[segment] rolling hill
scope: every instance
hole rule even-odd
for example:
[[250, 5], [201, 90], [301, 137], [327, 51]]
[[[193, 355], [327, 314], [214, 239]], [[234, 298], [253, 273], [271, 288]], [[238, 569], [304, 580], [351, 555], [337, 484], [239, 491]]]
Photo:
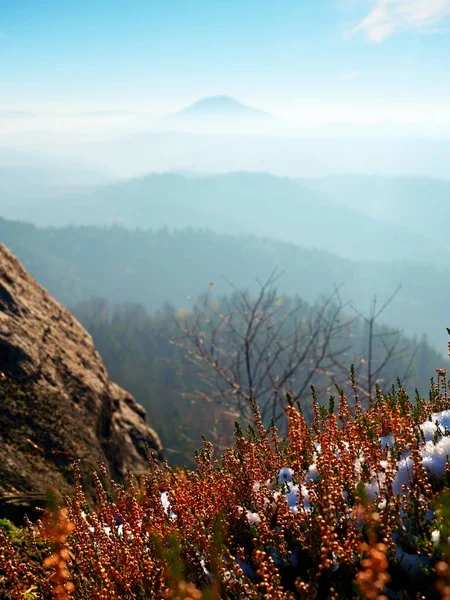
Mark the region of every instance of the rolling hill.
[[[239, 172], [216, 176], [188, 177], [175, 174], [156, 174], [73, 192], [32, 206], [16, 204], [13, 209], [4, 210], [5, 198], [0, 203], [0, 214], [9, 218], [28, 220], [40, 225], [106, 225], [117, 223], [127, 226], [157, 229], [166, 226], [171, 230], [186, 228], [207, 229], [221, 233], [231, 232], [269, 237], [307, 247], [323, 250], [351, 259], [378, 260], [406, 260], [449, 265], [449, 252], [443, 241], [426, 235], [417, 228], [408, 228], [408, 222], [381, 219], [350, 206], [344, 205], [341, 196], [332, 189], [314, 189], [315, 183], [299, 181], [260, 173]], [[364, 203], [365, 196], [361, 190], [359, 202]]]
[[342, 284], [341, 295], [344, 301], [351, 301], [358, 310], [366, 312], [375, 294], [381, 304], [402, 284], [401, 290], [383, 315], [386, 323], [402, 328], [407, 335], [426, 335], [436, 348], [443, 351], [447, 342], [448, 298], [450, 291], [449, 270], [403, 261], [386, 262], [343, 259], [327, 252], [303, 248], [290, 243], [252, 236], [224, 234], [187, 229], [171, 233], [167, 230], [130, 230], [120, 226], [92, 227], [38, 228], [29, 224], [0, 219], [0, 240], [9, 246], [35, 278], [69, 308], [83, 300], [95, 297], [103, 297], [112, 303], [139, 302], [152, 312], [168, 302], [177, 308], [190, 308], [199, 294], [208, 290], [208, 282], [214, 282], [214, 294], [230, 293], [230, 282], [239, 287], [257, 289], [256, 277], [264, 281], [275, 268], [285, 271], [279, 282], [279, 292], [300, 296], [310, 302], [333, 291], [335, 285]]
[[311, 180], [300, 180], [304, 184], [318, 192], [326, 195], [344, 206], [357, 210], [364, 214], [406, 227], [411, 231], [432, 240], [441, 239], [444, 244], [448, 235], [448, 223], [450, 219], [450, 182], [446, 180], [421, 177], [390, 177], [378, 175], [340, 175]]

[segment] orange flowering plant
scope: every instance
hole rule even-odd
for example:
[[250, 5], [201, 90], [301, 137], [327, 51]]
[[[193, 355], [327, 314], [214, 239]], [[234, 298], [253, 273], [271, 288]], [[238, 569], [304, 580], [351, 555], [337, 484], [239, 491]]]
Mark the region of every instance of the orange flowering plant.
[[364, 409], [355, 390], [350, 401], [340, 388], [324, 407], [313, 394], [314, 421], [307, 423], [300, 407], [287, 395], [286, 414], [289, 428], [287, 437], [280, 436], [274, 425], [266, 431], [255, 402], [251, 401], [255, 424], [244, 431], [236, 424], [234, 446], [217, 458], [212, 445], [206, 440], [196, 456], [197, 470], [177, 469], [159, 463], [149, 454], [149, 473], [136, 482], [131, 476], [125, 486], [112, 482], [103, 466], [93, 476], [97, 494], [96, 506], [89, 505], [75, 470], [75, 491], [55, 513], [25, 527], [23, 534], [34, 546], [34, 553], [24, 553], [18, 544], [0, 528], [0, 598], [117, 599], [272, 599], [429, 598], [450, 597], [447, 557], [450, 535], [445, 490], [449, 488], [450, 462], [450, 402], [445, 371], [441, 370], [428, 398], [411, 401], [401, 386], [385, 395], [378, 388], [372, 402]]

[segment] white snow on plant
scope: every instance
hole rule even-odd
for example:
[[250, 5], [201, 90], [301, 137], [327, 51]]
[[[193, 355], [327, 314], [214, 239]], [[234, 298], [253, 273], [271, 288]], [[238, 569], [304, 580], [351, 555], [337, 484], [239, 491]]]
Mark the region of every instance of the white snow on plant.
[[[450, 409], [439, 413], [432, 414], [430, 419], [420, 426], [424, 437], [425, 443], [420, 450], [424, 466], [430, 474], [438, 477], [444, 475], [447, 458], [450, 458]], [[284, 494], [290, 511], [294, 514], [298, 514], [300, 500], [303, 499], [303, 508], [307, 511], [311, 510], [309, 491], [305, 485], [294, 484], [292, 479], [295, 474], [293, 469], [287, 466], [280, 469], [277, 478], [278, 484], [285, 484], [288, 489]], [[409, 452], [405, 452], [398, 462], [395, 476], [392, 485], [392, 490], [395, 495], [405, 494], [405, 489], [411, 482], [414, 472], [414, 465]], [[373, 480], [364, 486], [371, 501], [379, 498], [378, 506], [381, 511], [386, 507], [386, 500], [381, 497], [386, 485], [386, 476], [385, 472], [389, 467], [389, 462], [384, 460], [380, 462], [380, 471], [374, 474]], [[313, 482], [318, 481], [319, 475], [315, 459], [321, 451], [321, 445], [315, 443], [315, 455], [306, 475], [306, 481]], [[394, 444], [394, 438], [392, 433], [380, 438], [382, 446], [391, 448]], [[365, 456], [361, 453], [355, 461], [354, 467], [357, 474], [361, 474]], [[253, 491], [259, 491], [259, 483], [253, 485]], [[269, 503], [269, 499], [265, 498], [265, 508]], [[340, 458], [340, 452], [336, 451], [336, 457]], [[409, 558], [405, 555], [404, 559], [407, 563]], [[265, 483], [269, 487], [270, 481]]]
[[[383, 460], [379, 462], [381, 470], [376, 474], [371, 482], [365, 484], [365, 489], [368, 496], [371, 501], [374, 501], [376, 496], [381, 494], [385, 487], [386, 478], [385, 471], [388, 467], [389, 463]], [[357, 473], [362, 472], [362, 463], [360, 463]], [[402, 478], [400, 477], [398, 482], [401, 488]]]
[[[288, 504], [289, 509], [293, 514], [297, 514], [300, 499], [303, 499], [303, 508], [308, 511], [311, 509], [309, 494], [307, 487], [304, 485], [299, 486], [299, 485], [293, 483], [292, 478], [294, 475], [294, 470], [289, 467], [284, 467], [279, 471], [277, 479], [279, 484], [284, 485], [284, 489], [283, 492]], [[318, 475], [315, 463], [308, 472], [310, 481], [319, 476]], [[273, 499], [276, 505], [281, 492], [273, 492]], [[269, 498], [264, 498], [265, 506], [266, 508], [269, 503]]]
[[[426, 443], [420, 450], [422, 458], [423, 465], [429, 473], [439, 478], [445, 474], [445, 467], [448, 457], [450, 457], [450, 437], [442, 435], [450, 431], [450, 410], [446, 410], [441, 412], [432, 414], [429, 420], [425, 421], [420, 427]], [[393, 489], [395, 494], [401, 493], [401, 488], [402, 484], [408, 484], [413, 473], [412, 462], [406, 453], [400, 462], [397, 474], [394, 482]]]
[[413, 476], [414, 464], [410, 457], [406, 456], [399, 461], [398, 466], [397, 472], [394, 480], [392, 484], [392, 489], [394, 494], [396, 495], [405, 493], [403, 486], [408, 486]]
[[377, 482], [373, 482], [369, 483], [365, 483], [365, 491], [371, 502], [372, 502], [376, 499], [375, 498], [380, 492], [379, 486]]
[[261, 519], [258, 513], [247, 510], [246, 515], [246, 517], [250, 525], [255, 524], [253, 525], [258, 525], [261, 521]]
[[431, 540], [434, 545], [438, 545], [440, 542], [440, 531], [438, 530], [433, 530], [431, 533]]
[[170, 502], [168, 499], [168, 494], [166, 491], [161, 493], [161, 502], [164, 509], [166, 513], [167, 513], [170, 508]]
[[426, 442], [425, 446], [423, 447], [421, 451], [424, 467], [433, 475], [439, 477], [445, 475], [445, 467], [447, 460], [450, 456], [450, 437], [443, 437], [435, 444], [431, 441]]
[[284, 467], [279, 471], [278, 478], [278, 483], [280, 484], [284, 483], [288, 483], [292, 481], [292, 477], [294, 474], [294, 470], [288, 467]]
[[[440, 531], [436, 529], [431, 532], [431, 540], [434, 545], [439, 545], [441, 542], [441, 535]], [[447, 537], [447, 539], [446, 543], [449, 544], [450, 544], [450, 537]]]
[[[432, 474], [437, 477], [444, 475], [447, 461], [450, 456], [450, 409], [439, 413], [432, 414], [431, 419], [420, 425], [425, 442], [420, 449], [424, 467]], [[276, 505], [279, 497], [283, 494], [286, 499], [290, 511], [294, 515], [298, 514], [302, 503], [304, 510], [311, 511], [309, 489], [304, 485], [292, 482], [296, 472], [287, 465], [278, 471], [277, 480], [278, 484], [282, 486], [282, 492], [273, 492], [271, 499], [264, 497], [264, 508]], [[411, 482], [414, 472], [414, 464], [410, 456], [410, 452], [405, 452], [398, 462], [394, 479], [392, 485], [392, 490], [395, 495], [405, 494], [405, 490]], [[386, 474], [391, 464], [384, 459], [380, 464], [380, 471], [374, 474], [373, 481], [365, 484], [366, 491], [372, 502], [378, 498], [378, 508], [383, 511], [387, 505], [386, 500], [382, 495], [385, 490], [386, 482]], [[396, 542], [396, 556], [401, 568], [412, 575], [420, 573], [423, 568], [429, 565], [429, 559], [420, 555], [407, 553]], [[321, 453], [321, 447], [316, 442], [314, 457], [306, 473], [305, 482], [314, 483], [320, 478], [316, 463], [317, 455]], [[262, 521], [258, 513], [246, 510], [246, 517], [249, 524], [257, 525]], [[394, 437], [392, 433], [380, 438], [380, 442], [383, 448], [392, 448], [394, 444]], [[362, 451], [355, 461], [354, 466], [356, 474], [362, 474], [364, 462], [364, 456]], [[431, 542], [436, 545], [440, 543], [440, 533], [437, 529], [431, 532]], [[238, 564], [249, 577], [255, 575], [248, 565], [238, 560]], [[166, 511], [170, 510], [170, 504], [167, 498], [167, 493], [162, 493], [161, 500]], [[258, 481], [251, 486], [254, 493], [261, 491], [261, 485]], [[265, 485], [268, 490], [272, 489], [272, 481], [267, 480]], [[337, 560], [333, 560], [333, 569], [340, 567]], [[430, 510], [428, 516], [431, 522], [434, 515]], [[341, 455], [338, 449], [334, 455], [339, 459]], [[242, 514], [245, 510], [238, 506], [238, 511]], [[364, 520], [362, 514], [357, 519]]]
[[378, 505], [377, 504], [379, 510], [385, 510], [387, 505], [387, 502], [385, 498], [379, 502]]
[[205, 559], [201, 557], [200, 564], [205, 575], [210, 576], [211, 574], [207, 568], [206, 566]]
[[[450, 410], [446, 410], [441, 412], [431, 414], [430, 419], [421, 424], [420, 426], [425, 442], [420, 451], [422, 458], [423, 465], [429, 473], [436, 477], [440, 477], [444, 475], [447, 458], [450, 457], [450, 436], [444, 435], [450, 431]], [[412, 479], [414, 470], [413, 466], [413, 462], [409, 456], [409, 452], [405, 452], [397, 465], [397, 472], [392, 487], [394, 494], [405, 494], [403, 486], [408, 486]], [[372, 501], [380, 491], [378, 482], [374, 481], [366, 485], [366, 490]], [[384, 446], [392, 447], [394, 443], [392, 433], [379, 439], [383, 447]], [[383, 475], [381, 472], [377, 478], [384, 483]]]
[[312, 463], [309, 467], [307, 475], [312, 481], [317, 481], [319, 478], [319, 474], [317, 469], [317, 465], [314, 463]]
[[388, 446], [390, 449], [394, 444], [393, 434], [391, 433], [387, 435], [380, 438], [381, 445], [384, 447], [384, 446]]
[[425, 421], [420, 427], [423, 433], [426, 442], [433, 441], [437, 428], [438, 427], [443, 433], [445, 430], [450, 431], [450, 410], [446, 410], [441, 412], [432, 414], [429, 420]]
[[303, 485], [299, 487], [299, 485], [294, 485], [291, 481], [288, 485], [289, 491], [285, 495], [286, 500], [288, 504], [289, 509], [293, 514], [297, 514], [298, 510], [298, 505], [302, 497], [303, 500], [303, 508], [308, 511], [312, 508], [311, 507], [308, 489]]
[[170, 502], [168, 498], [168, 494], [167, 491], [163, 491], [160, 496], [162, 505], [164, 510], [166, 514], [168, 514], [171, 519], [175, 519], [176, 517], [175, 513], [172, 511]]
[[284, 495], [287, 501], [289, 507], [297, 505], [299, 501], [299, 487], [300, 486], [291, 484], [288, 486], [290, 491]]

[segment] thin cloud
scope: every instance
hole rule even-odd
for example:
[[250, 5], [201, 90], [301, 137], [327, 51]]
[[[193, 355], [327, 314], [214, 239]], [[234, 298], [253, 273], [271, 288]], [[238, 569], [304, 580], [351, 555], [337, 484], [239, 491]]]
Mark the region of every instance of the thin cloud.
[[87, 117], [120, 117], [134, 115], [133, 111], [119, 110], [96, 110], [94, 111], [81, 111], [77, 113], [78, 116]]
[[450, 0], [375, 0], [375, 6], [355, 29], [355, 31], [363, 31], [370, 42], [378, 43], [395, 34], [405, 31], [418, 30], [427, 31], [432, 28], [436, 31], [440, 31], [440, 27], [450, 23]]
[[347, 80], [351, 80], [360, 77], [361, 73], [360, 71], [351, 71], [343, 74], [343, 78]]
[[0, 119], [26, 119], [33, 118], [34, 114], [30, 112], [26, 111], [10, 110], [0, 110]]

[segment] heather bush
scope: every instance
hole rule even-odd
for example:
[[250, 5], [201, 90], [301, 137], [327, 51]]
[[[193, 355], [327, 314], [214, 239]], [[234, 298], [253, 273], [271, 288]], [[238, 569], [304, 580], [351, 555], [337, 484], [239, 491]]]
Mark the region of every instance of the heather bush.
[[2, 598], [104, 599], [251, 599], [450, 598], [450, 572], [447, 560], [450, 540], [450, 401], [445, 371], [439, 370], [428, 399], [408, 397], [400, 384], [387, 395], [378, 390], [369, 406], [363, 408], [354, 385], [354, 395], [349, 400], [341, 390], [323, 406], [313, 394], [314, 421], [308, 425], [299, 406], [288, 395], [285, 408], [290, 432], [284, 439], [273, 426], [266, 432], [255, 403], [251, 403], [255, 423], [244, 431], [236, 424], [234, 446], [218, 457], [207, 440], [196, 454], [197, 470], [177, 469], [158, 463], [149, 455], [149, 473], [138, 481], [130, 477], [125, 486], [112, 482], [102, 465], [93, 476], [98, 502], [92, 507], [85, 497], [75, 464], [75, 490], [62, 507], [47, 511], [38, 522], [17, 530], [0, 523], [0, 588]]

